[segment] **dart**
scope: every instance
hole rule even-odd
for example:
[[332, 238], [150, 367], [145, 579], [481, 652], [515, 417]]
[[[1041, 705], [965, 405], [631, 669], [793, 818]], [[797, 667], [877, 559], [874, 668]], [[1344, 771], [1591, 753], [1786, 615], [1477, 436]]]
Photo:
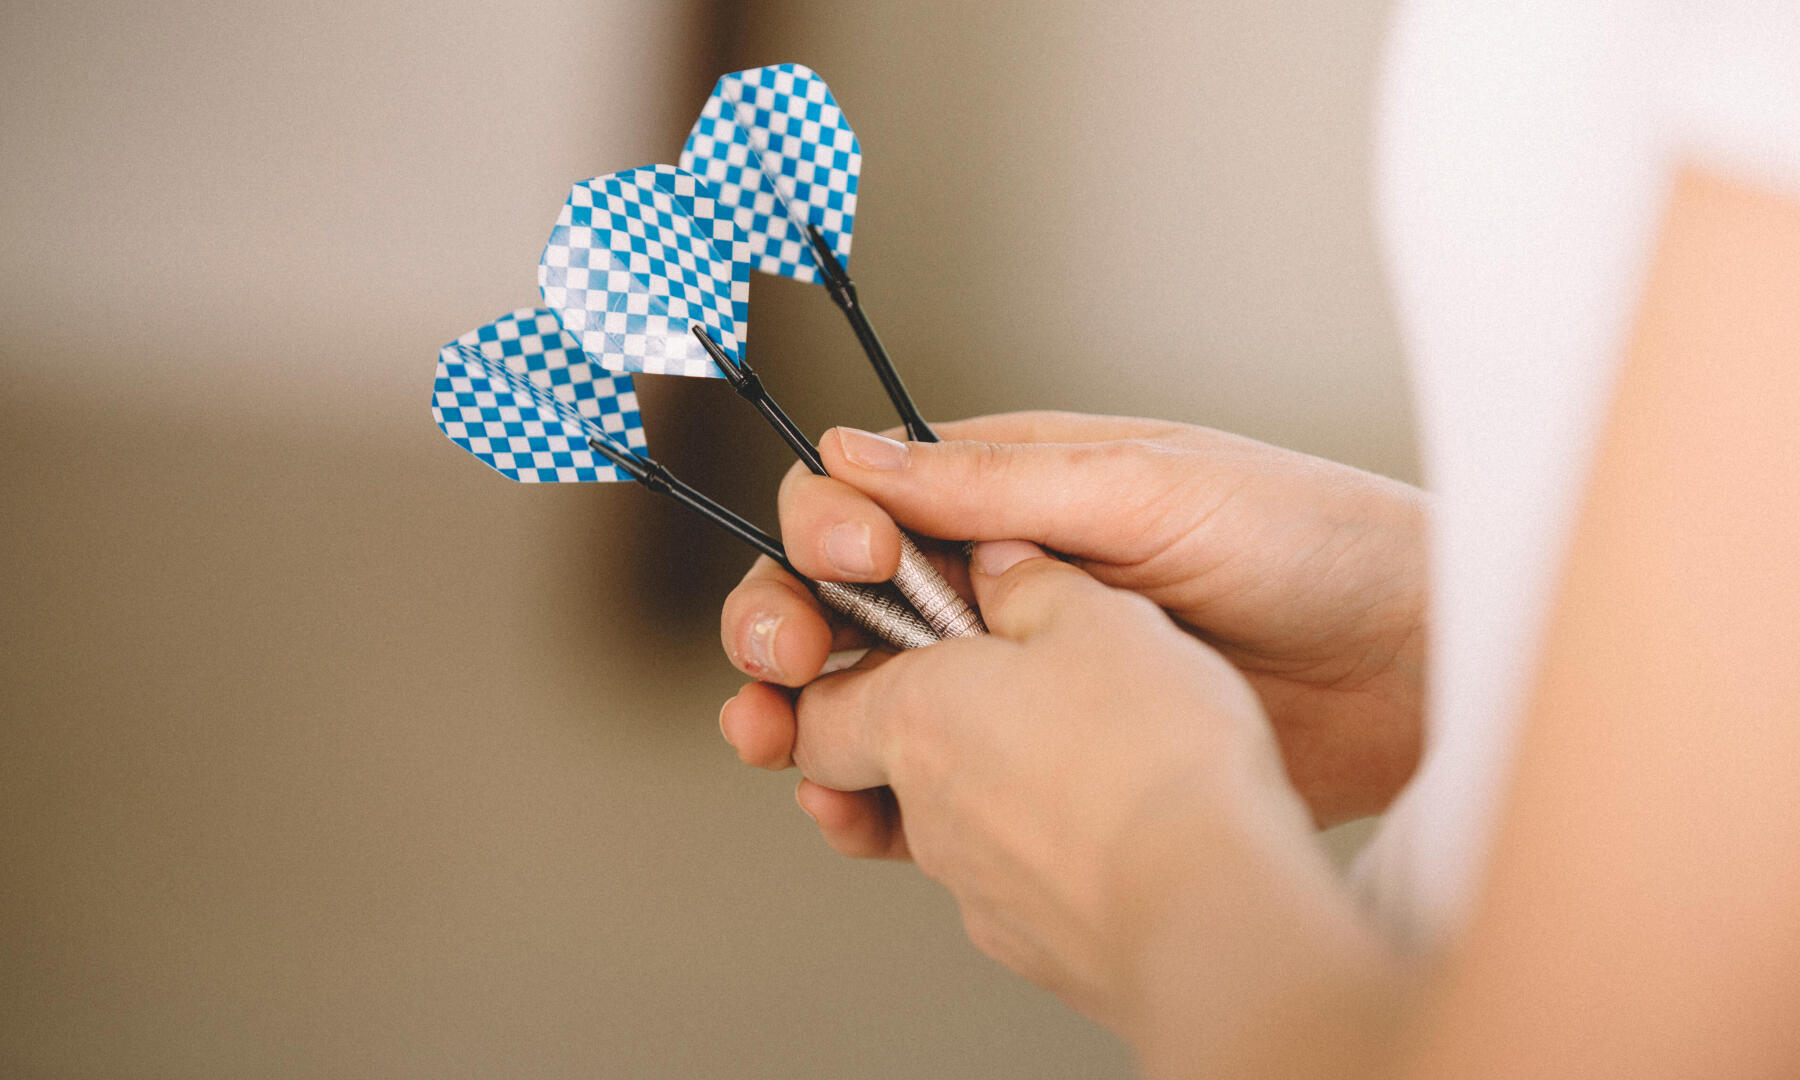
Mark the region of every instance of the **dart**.
[[458, 338], [441, 349], [433, 391], [433, 419], [453, 442], [504, 476], [519, 482], [605, 482], [629, 479], [673, 499], [750, 545], [808, 585], [819, 599], [886, 642], [902, 649], [924, 646], [941, 638], [892, 587], [809, 581], [794, 570], [778, 540], [686, 484], [649, 456], [630, 374], [597, 372], [549, 310], [519, 309]]
[[[901, 557], [893, 583], [913, 603], [921, 616], [945, 637], [975, 636], [986, 632], [978, 614], [947, 585], [907, 534], [900, 531]], [[739, 395], [752, 402], [814, 475], [829, 475], [818, 450], [771, 397], [749, 364], [726, 353], [701, 326], [695, 325], [692, 332]]]
[[848, 321], [912, 440], [934, 442], [939, 439], [919, 412], [862, 307], [847, 270], [861, 162], [860, 144], [824, 80], [801, 64], [782, 64], [728, 74], [719, 78], [682, 150], [679, 165], [714, 184], [720, 205], [743, 235], [756, 270], [808, 283], [822, 283]]
[[[727, 373], [708, 351], [714, 348], [741, 363], [748, 308], [749, 248], [722, 209], [712, 185], [684, 169], [654, 164], [584, 181], [573, 186], [539, 262], [539, 286], [545, 302], [590, 361], [607, 370], [721, 377]], [[912, 543], [903, 539], [901, 565], [893, 583], [941, 636], [964, 636], [983, 632], [979, 618]], [[763, 390], [749, 397], [797, 448], [810, 445]], [[814, 449], [808, 466], [822, 472]], [[707, 331], [703, 338], [689, 335], [690, 326]]]

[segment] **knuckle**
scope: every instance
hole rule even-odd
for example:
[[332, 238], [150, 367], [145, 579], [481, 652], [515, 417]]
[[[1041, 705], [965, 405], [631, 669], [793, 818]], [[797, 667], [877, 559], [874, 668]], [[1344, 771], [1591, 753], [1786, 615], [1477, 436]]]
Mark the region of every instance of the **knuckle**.
[[1046, 565], [1021, 566], [1003, 575], [992, 587], [984, 609], [1009, 622], [1036, 625], [1068, 621], [1063, 616], [1080, 613], [1085, 605], [1074, 602], [1076, 592], [1085, 584], [1068, 572], [1074, 568]]
[[897, 775], [916, 781], [933, 776], [942, 749], [930, 695], [925, 692], [923, 680], [913, 677], [918, 663], [909, 653], [903, 653], [886, 662], [881, 669], [879, 685], [872, 687], [868, 700], [872, 705], [860, 719], [869, 735]]
[[1100, 471], [1110, 474], [1122, 470], [1134, 470], [1141, 465], [1142, 454], [1141, 449], [1133, 440], [1114, 439], [1102, 441], [1072, 443], [1064, 450], [1064, 462], [1067, 467]]
[[820, 734], [824, 731], [829, 704], [825, 699], [831, 692], [834, 677], [829, 676], [815, 681], [803, 688], [795, 699], [794, 712], [795, 735], [791, 756], [804, 775], [811, 776], [811, 766], [815, 765]]
[[1000, 576], [991, 586], [987, 602], [990, 607], [1011, 607], [1017, 605], [1043, 590], [1045, 586], [1052, 583], [1048, 575], [1036, 571], [1043, 568], [1019, 566]]
[[1014, 458], [1014, 449], [1010, 444], [983, 440], [967, 443], [964, 458], [968, 481], [977, 486], [991, 484], [1003, 480], [1011, 470]]
[[938, 843], [928, 835], [921, 835], [922, 831], [908, 818], [908, 843], [914, 868], [926, 878], [943, 885], [946, 879], [945, 859]]
[[916, 714], [916, 680], [911, 677], [916, 663], [909, 652], [902, 652], [888, 659], [869, 676], [874, 684], [865, 700], [871, 707], [865, 707], [860, 720], [877, 744], [885, 751], [903, 749], [912, 741], [911, 732]]
[[965, 903], [962, 907], [962, 918], [965, 935], [976, 949], [992, 959], [1001, 960], [1006, 952], [1006, 940], [998, 922]]
[[818, 775], [818, 764], [813, 753], [813, 740], [801, 737], [798, 731], [790, 756], [793, 766], [801, 776], [812, 779]]
[[793, 768], [803, 777], [810, 780], [819, 781], [823, 774], [824, 764], [817, 752], [817, 739], [807, 739], [798, 733], [789, 756]]

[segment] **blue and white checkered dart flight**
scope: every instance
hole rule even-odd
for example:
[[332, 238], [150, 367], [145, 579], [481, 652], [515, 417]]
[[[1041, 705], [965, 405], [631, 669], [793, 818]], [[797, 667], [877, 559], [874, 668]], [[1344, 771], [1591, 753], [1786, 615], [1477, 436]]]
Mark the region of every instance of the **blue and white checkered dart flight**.
[[678, 164], [715, 185], [721, 205], [747, 241], [757, 270], [810, 283], [822, 280], [805, 227], [815, 226], [842, 264], [849, 258], [861, 164], [861, 147], [827, 85], [814, 71], [797, 64], [782, 64], [728, 74], [720, 77], [684, 145]]
[[603, 438], [615, 446], [643, 456], [646, 443], [631, 376], [604, 371], [591, 363], [549, 310], [522, 308], [446, 343], [439, 354], [432, 406], [433, 419], [452, 441], [507, 478], [523, 482], [602, 482], [632, 479], [591, 448], [589, 438]]
[[[660, 494], [669, 495], [793, 571], [778, 541], [681, 481], [649, 457], [631, 376], [596, 368], [548, 309], [520, 309], [466, 334], [440, 349], [432, 401], [433, 419], [453, 442], [504, 476], [520, 482], [580, 482], [634, 480]], [[938, 635], [892, 587], [811, 582], [815, 595], [868, 631], [899, 648], [914, 648], [940, 640]]]
[[748, 250], [728, 218], [720, 217], [713, 187], [684, 169], [653, 164], [576, 183], [562, 209], [539, 264], [539, 287], [546, 305], [594, 362], [608, 370], [715, 377], [721, 374], [688, 329], [699, 324], [727, 351], [741, 357], [748, 309]]
[[684, 146], [679, 164], [715, 185], [721, 216], [728, 216], [747, 243], [757, 270], [810, 283], [821, 283], [849, 321], [865, 354], [913, 440], [938, 441], [913, 401], [866, 316], [846, 268], [852, 240], [862, 156], [856, 136], [823, 79], [803, 65], [782, 64], [727, 74], [718, 80]]

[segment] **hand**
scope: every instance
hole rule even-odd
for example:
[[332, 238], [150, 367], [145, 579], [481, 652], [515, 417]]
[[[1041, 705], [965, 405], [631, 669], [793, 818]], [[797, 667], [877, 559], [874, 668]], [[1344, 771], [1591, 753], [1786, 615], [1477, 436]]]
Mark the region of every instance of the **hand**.
[[[811, 813], [857, 822], [861, 851], [909, 852], [923, 872], [944, 884], [958, 900], [970, 939], [985, 952], [1127, 1035], [1137, 1026], [1140, 992], [1167, 909], [1191, 902], [1215, 905], [1232, 892], [1215, 884], [1196, 893], [1187, 853], [1203, 853], [1212, 867], [1245, 850], [1308, 851], [1311, 824], [1282, 775], [1279, 755], [1255, 696], [1235, 668], [1142, 597], [1106, 586], [1022, 541], [980, 544], [973, 559], [973, 589], [993, 636], [949, 641], [814, 681], [799, 694], [793, 759], [808, 779], [799, 795]], [[1242, 923], [1223, 917], [1214, 926], [1224, 936]]]
[[[790, 472], [780, 496], [784, 543], [798, 570], [819, 579], [873, 581], [891, 576], [899, 556], [894, 520], [924, 535], [978, 540], [1027, 539], [1062, 553], [1100, 582], [1144, 595], [1237, 666], [1261, 699], [1280, 744], [1289, 777], [1321, 825], [1383, 810], [1413, 770], [1420, 742], [1425, 610], [1424, 496], [1414, 488], [1353, 469], [1204, 428], [1155, 421], [1028, 412], [942, 425], [945, 444], [901, 444], [833, 430], [820, 443], [831, 477]], [[803, 587], [765, 559], [726, 600], [721, 627], [727, 652], [743, 671], [769, 683], [800, 687], [818, 675], [829, 651], [859, 643], [855, 633], [834, 627]], [[726, 705], [720, 722], [747, 763], [785, 768], [794, 738], [791, 704], [777, 687], [755, 683]], [[833, 842], [842, 850], [862, 850], [853, 836]]]

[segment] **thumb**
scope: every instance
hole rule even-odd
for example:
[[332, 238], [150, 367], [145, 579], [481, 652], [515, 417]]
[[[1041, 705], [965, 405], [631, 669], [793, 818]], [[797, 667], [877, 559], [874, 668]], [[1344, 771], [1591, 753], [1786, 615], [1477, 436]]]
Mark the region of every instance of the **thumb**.
[[1135, 442], [1073, 443], [955, 441], [936, 443], [901, 443], [857, 429], [835, 427], [820, 440], [820, 450], [831, 475], [863, 491], [883, 506], [898, 522], [926, 535], [971, 540], [1028, 539], [1069, 554], [1105, 560], [1116, 556], [1117, 537], [1137, 535], [1138, 529], [1120, 529], [1120, 516], [1131, 512], [1120, 496], [1132, 492], [1139, 503], [1153, 504], [1160, 487], [1154, 474], [1156, 455]]
[[1096, 603], [1115, 591], [1073, 566], [1048, 556], [1041, 547], [1019, 539], [982, 542], [975, 546], [971, 558], [971, 580], [982, 617], [993, 635], [1013, 641], [1026, 640], [1048, 629], [1060, 619], [1076, 613], [1091, 611]]

